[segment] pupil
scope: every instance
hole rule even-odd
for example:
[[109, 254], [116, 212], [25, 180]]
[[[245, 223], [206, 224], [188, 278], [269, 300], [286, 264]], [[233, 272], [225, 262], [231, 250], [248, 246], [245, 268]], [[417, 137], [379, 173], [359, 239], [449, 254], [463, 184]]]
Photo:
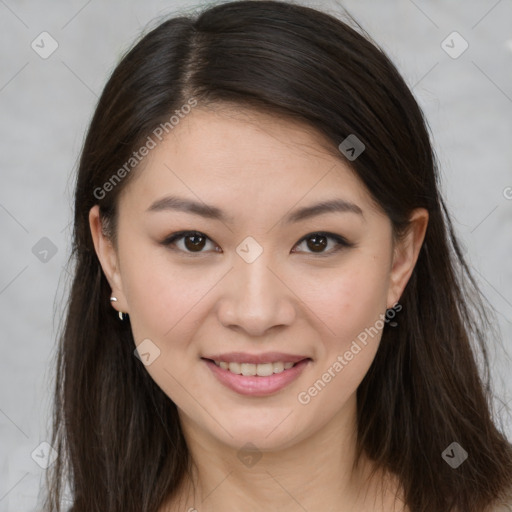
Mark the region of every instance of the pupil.
[[[189, 249], [202, 249], [204, 246], [204, 237], [200, 235], [188, 235], [185, 239], [185, 244], [188, 250]], [[194, 242], [190, 243], [188, 242], [192, 239], [196, 240]]]
[[[315, 252], [321, 252], [327, 245], [327, 237], [326, 237], [322, 235], [312, 235], [308, 240], [308, 244], [308, 248], [314, 251]], [[311, 244], [309, 242], [313, 240], [314, 241], [316, 241]]]

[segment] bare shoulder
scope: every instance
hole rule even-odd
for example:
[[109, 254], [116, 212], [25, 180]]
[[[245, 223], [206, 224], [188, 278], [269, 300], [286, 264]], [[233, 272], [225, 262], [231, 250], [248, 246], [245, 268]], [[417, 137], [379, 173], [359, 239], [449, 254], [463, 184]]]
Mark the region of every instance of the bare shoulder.
[[496, 506], [496, 507], [489, 511], [490, 512], [512, 512], [512, 501], [507, 502], [509, 503], [503, 503]]
[[192, 501], [189, 496], [182, 491], [168, 498], [159, 508], [157, 512], [198, 512], [191, 504]]
[[511, 488], [502, 500], [498, 503], [491, 509], [490, 508], [489, 512], [512, 512], [512, 488]]

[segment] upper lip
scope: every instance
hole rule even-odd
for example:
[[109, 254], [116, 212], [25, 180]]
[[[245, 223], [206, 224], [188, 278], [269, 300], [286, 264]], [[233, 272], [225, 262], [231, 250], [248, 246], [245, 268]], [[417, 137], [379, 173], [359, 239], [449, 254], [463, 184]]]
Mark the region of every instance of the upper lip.
[[268, 352], [257, 354], [252, 354], [240, 352], [229, 352], [231, 353], [217, 354], [202, 357], [205, 359], [210, 359], [216, 361], [220, 361], [229, 363], [233, 362], [258, 364], [272, 362], [291, 362], [295, 363], [305, 359], [309, 359], [309, 356], [288, 354], [279, 352]]

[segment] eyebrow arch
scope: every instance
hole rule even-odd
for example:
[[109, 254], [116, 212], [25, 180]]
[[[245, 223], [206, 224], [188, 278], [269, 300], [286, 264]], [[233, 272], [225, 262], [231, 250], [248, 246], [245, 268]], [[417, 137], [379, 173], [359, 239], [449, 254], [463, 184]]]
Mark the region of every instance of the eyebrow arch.
[[345, 213], [350, 212], [364, 217], [363, 211], [358, 205], [342, 199], [335, 199], [333, 200], [323, 201], [314, 205], [303, 207], [292, 212], [284, 218], [284, 222], [293, 223], [301, 221], [321, 214], [337, 212], [338, 213]]
[[154, 202], [146, 211], [149, 212], [156, 212], [170, 210], [181, 211], [198, 215], [208, 218], [225, 222], [229, 220], [223, 211], [216, 207], [192, 200], [175, 196], [166, 196]]
[[[219, 208], [189, 199], [173, 196], [166, 196], [154, 202], [146, 211], [149, 212], [157, 212], [170, 210], [181, 211], [224, 222], [231, 222], [233, 218], [228, 218], [226, 214]], [[334, 199], [325, 201], [298, 209], [290, 213], [284, 217], [283, 222], [288, 223], [295, 223], [321, 214], [337, 212], [342, 213], [350, 212], [365, 217], [360, 207], [353, 203], [342, 199]]]

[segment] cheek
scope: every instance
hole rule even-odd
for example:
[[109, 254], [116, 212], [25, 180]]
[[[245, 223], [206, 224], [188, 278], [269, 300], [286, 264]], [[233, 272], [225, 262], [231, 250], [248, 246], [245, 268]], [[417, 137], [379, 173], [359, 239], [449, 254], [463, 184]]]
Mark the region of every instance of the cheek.
[[321, 321], [317, 320], [318, 327], [324, 335], [319, 338], [320, 343], [318, 365], [313, 374], [297, 396], [297, 400], [305, 409], [310, 417], [314, 417], [316, 422], [322, 424], [327, 421], [342, 408], [356, 391], [372, 363], [379, 345], [384, 324], [382, 315], [385, 311], [387, 286], [387, 276], [385, 262], [378, 265], [374, 258], [370, 258], [365, 266], [361, 257], [359, 266], [339, 270], [323, 282], [317, 279], [310, 282], [307, 304]]
[[168, 263], [160, 259], [148, 257], [137, 264], [135, 257], [130, 263], [126, 262], [124, 269], [123, 284], [130, 308], [130, 322], [134, 339], [136, 345], [147, 339], [151, 340], [150, 349], [159, 355], [145, 368], [155, 382], [172, 401], [186, 413], [194, 416], [200, 414], [194, 408], [195, 401], [190, 399], [197, 389], [201, 389], [201, 384], [193, 370], [197, 365], [198, 361], [195, 354], [188, 353], [196, 348], [190, 343], [199, 327], [198, 316], [204, 315], [204, 309], [208, 302], [208, 291], [213, 288], [221, 276], [204, 273], [198, 279], [198, 270], [191, 267], [187, 270], [182, 268], [178, 270]]
[[322, 275], [310, 275], [298, 281], [297, 293], [307, 306], [306, 310], [313, 312], [316, 323], [322, 326], [321, 332], [325, 333], [325, 349], [330, 352], [334, 349], [341, 350], [367, 328], [373, 326], [385, 311], [388, 285], [388, 277], [384, 260], [379, 262], [373, 257], [356, 256], [353, 260], [353, 264], [347, 260], [347, 264]]
[[145, 338], [151, 335], [161, 340], [171, 337], [176, 338], [176, 333], [183, 331], [192, 320], [194, 308], [200, 305], [201, 298], [214, 286], [216, 280], [211, 280], [207, 277], [201, 280], [193, 279], [187, 279], [187, 273], [173, 273], [169, 268], [161, 271], [156, 267], [150, 268], [142, 267], [132, 273], [128, 281], [128, 286], [126, 291], [130, 305], [132, 328]]
[[211, 273], [202, 273], [197, 266], [177, 265], [171, 263], [171, 258], [162, 249], [142, 243], [131, 245], [132, 249], [125, 252], [126, 256], [122, 263], [122, 271], [123, 290], [129, 306], [130, 320], [136, 343], [146, 338], [154, 339], [160, 346], [171, 338], [178, 343], [180, 339], [187, 339], [182, 335], [193, 318], [194, 308], [200, 307], [202, 298], [213, 287], [220, 277]]

